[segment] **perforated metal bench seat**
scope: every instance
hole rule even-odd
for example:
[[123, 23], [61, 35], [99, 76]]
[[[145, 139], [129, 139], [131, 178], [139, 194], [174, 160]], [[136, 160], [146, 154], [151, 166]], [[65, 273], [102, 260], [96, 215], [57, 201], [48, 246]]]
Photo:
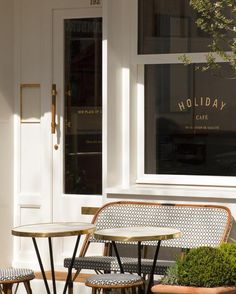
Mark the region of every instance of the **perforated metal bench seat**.
[[[77, 270], [88, 269], [97, 271], [114, 272], [118, 272], [120, 269], [116, 257], [110, 256], [88, 256], [84, 257], [76, 257], [73, 268]], [[125, 257], [121, 257], [121, 261], [123, 265], [124, 271], [128, 273], [137, 273], [138, 262], [136, 258]], [[165, 275], [167, 268], [174, 262], [170, 261], [161, 261], [159, 260], [157, 265], [155, 269], [155, 274], [160, 275]], [[153, 259], [143, 259], [141, 265], [141, 271], [144, 275], [150, 273], [152, 267]], [[64, 267], [68, 268], [71, 260], [69, 257], [64, 260]]]

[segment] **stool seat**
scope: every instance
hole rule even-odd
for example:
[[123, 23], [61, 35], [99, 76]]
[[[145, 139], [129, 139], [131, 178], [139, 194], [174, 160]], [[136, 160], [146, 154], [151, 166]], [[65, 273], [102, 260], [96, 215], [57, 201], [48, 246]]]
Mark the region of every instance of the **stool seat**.
[[19, 282], [27, 280], [31, 280], [35, 278], [34, 273], [33, 271], [29, 269], [19, 268], [20, 269], [14, 268], [7, 268], [5, 269], [0, 269], [0, 284], [7, 283], [12, 283]]
[[85, 284], [87, 286], [97, 288], [126, 288], [139, 286], [143, 284], [143, 280], [140, 276], [131, 274], [97, 274], [99, 275], [94, 275], [86, 279]]
[[[20, 283], [24, 283], [25, 289], [28, 294], [32, 294], [32, 290], [30, 284], [30, 280], [34, 279], [35, 277], [34, 273], [32, 270], [23, 268], [0, 268], [0, 285], [3, 285], [2, 286], [3, 293], [10, 294], [12, 294], [12, 288], [14, 283], [17, 283], [17, 288], [19, 284]], [[2, 293], [1, 290], [1, 286], [0, 287], [0, 293]]]

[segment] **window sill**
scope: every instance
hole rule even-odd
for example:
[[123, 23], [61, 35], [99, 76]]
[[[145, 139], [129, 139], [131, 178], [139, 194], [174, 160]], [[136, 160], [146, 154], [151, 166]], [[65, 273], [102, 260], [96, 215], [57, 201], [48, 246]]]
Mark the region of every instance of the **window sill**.
[[149, 199], [155, 196], [159, 196], [164, 197], [162, 196], [181, 198], [189, 198], [210, 199], [208, 198], [215, 199], [236, 199], [236, 188], [232, 187], [217, 187], [195, 186], [191, 186], [169, 185], [141, 185], [137, 184], [132, 186], [127, 187], [117, 186], [107, 188], [105, 191], [108, 197], [116, 195], [130, 195], [144, 196]]

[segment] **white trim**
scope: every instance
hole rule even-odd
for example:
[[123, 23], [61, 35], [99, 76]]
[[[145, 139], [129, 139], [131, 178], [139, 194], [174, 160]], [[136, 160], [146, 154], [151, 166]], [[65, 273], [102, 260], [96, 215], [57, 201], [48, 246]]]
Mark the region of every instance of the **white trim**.
[[[14, 211], [16, 211], [17, 203], [17, 194], [20, 190], [20, 176], [19, 178], [20, 172], [20, 117], [19, 119], [20, 107], [19, 103], [20, 97], [20, 84], [19, 86], [21, 66], [20, 60], [21, 52], [20, 47], [21, 33], [20, 29], [21, 25], [21, 6], [20, 1], [14, 0], [14, 17], [15, 21], [14, 26], [14, 70], [15, 99], [14, 104], [14, 157], [14, 177], [13, 181], [14, 191]], [[18, 214], [14, 214], [14, 226], [18, 221]]]
[[[19, 187], [20, 179], [19, 174], [20, 176], [20, 127], [19, 108], [20, 110], [19, 103], [20, 89], [19, 85], [21, 68], [20, 55], [21, 57], [21, 28], [21, 1], [15, 0], [14, 3], [14, 92], [15, 96], [14, 103], [14, 114], [13, 118], [14, 128], [13, 132], [14, 136], [13, 141], [13, 150], [14, 154], [13, 165], [13, 171], [14, 175], [13, 180], [13, 194], [14, 192], [13, 199], [13, 226], [19, 225], [20, 215], [20, 211], [18, 208], [18, 192], [20, 191]], [[16, 263], [16, 258], [18, 255], [18, 251], [20, 240], [14, 240], [13, 245], [13, 257], [12, 264]]]
[[134, 64], [138, 64], [137, 60], [136, 59], [138, 55], [137, 53], [138, 47], [138, 0], [131, 0], [131, 4], [130, 7], [132, 7], [130, 14], [131, 26], [131, 62]]
[[64, 71], [63, 67], [64, 63], [62, 60], [63, 56], [64, 41], [64, 20], [73, 18], [84, 19], [94, 17], [102, 18], [102, 9], [97, 7], [90, 8], [66, 9], [63, 10], [59, 9], [53, 9], [53, 67], [52, 65], [53, 73], [53, 81], [57, 86], [57, 97], [56, 120], [57, 125], [55, 134], [52, 135], [53, 141], [53, 146], [58, 145], [58, 149], [53, 151], [53, 208], [52, 217], [53, 221], [60, 221], [64, 219], [70, 220], [77, 215], [78, 208], [90, 202], [97, 202], [102, 200], [102, 195], [98, 195], [68, 194], [64, 192], [64, 134], [65, 130], [64, 129], [64, 101], [63, 97], [64, 89], [64, 77], [63, 73]]
[[169, 197], [168, 200], [175, 198], [176, 202], [178, 200], [185, 201], [190, 198], [192, 200], [195, 198], [201, 200], [199, 201], [208, 200], [215, 201], [221, 199], [225, 202], [230, 198], [230, 202], [234, 202], [236, 189], [231, 187], [216, 187], [198, 186], [172, 185], [133, 185], [128, 188], [120, 186], [108, 188], [105, 191], [108, 196], [114, 196], [123, 195], [121, 196], [127, 195], [131, 196], [132, 194], [136, 199], [138, 195], [142, 200], [145, 196], [145, 200], [151, 199], [164, 198]]
[[138, 74], [137, 81], [137, 132], [137, 177], [138, 179], [143, 177], [144, 173], [144, 166], [145, 162], [144, 161], [144, 151], [145, 153], [144, 144], [145, 123], [144, 120], [144, 66], [138, 66], [137, 69], [137, 76]]
[[160, 175], [144, 174], [143, 176], [137, 179], [136, 183], [139, 184], [149, 184], [168, 185], [166, 184], [173, 185], [184, 185], [205, 186], [227, 187], [236, 187], [235, 178], [235, 177], [214, 176], [200, 175], [172, 175], [170, 174], [166, 175], [158, 174]]
[[128, 68], [124, 68], [123, 66], [122, 71], [122, 132], [123, 136], [122, 147], [122, 181], [123, 185], [127, 186], [129, 185], [130, 169], [130, 154], [129, 156], [130, 150], [130, 119], [129, 121], [130, 115], [130, 69]]
[[108, 95], [107, 91], [108, 75], [108, 61], [107, 63], [108, 57], [108, 25], [107, 21], [108, 17], [108, 0], [103, 0], [102, 15], [102, 28], [103, 32], [102, 39], [103, 37], [102, 44], [102, 95], [103, 99], [102, 104], [103, 109], [102, 112], [102, 195], [104, 195], [104, 189], [107, 185], [107, 154], [108, 150], [107, 146], [108, 142], [107, 134], [108, 116]]
[[145, 130], [144, 111], [145, 107], [144, 102], [144, 65], [138, 65], [137, 89], [138, 108], [137, 113], [138, 111], [137, 122], [138, 127], [137, 142], [137, 165], [138, 167], [136, 184], [146, 184], [169, 185], [187, 185], [206, 186], [229, 187], [236, 187], [235, 177], [216, 176], [196, 175], [175, 175], [167, 174], [169, 175], [157, 174], [145, 174], [144, 168], [145, 164]]
[[[183, 55], [184, 55], [191, 60], [191, 63], [206, 63], [206, 55], [210, 52], [192, 53], [186, 53], [182, 52], [184, 53], [180, 53], [160, 54], [151, 54], [141, 55], [135, 54], [137, 55], [133, 56], [132, 62], [138, 64], [166, 64], [183, 64], [183, 63], [179, 58]], [[216, 62], [225, 62], [222, 58], [215, 54], [212, 55], [215, 57]]]

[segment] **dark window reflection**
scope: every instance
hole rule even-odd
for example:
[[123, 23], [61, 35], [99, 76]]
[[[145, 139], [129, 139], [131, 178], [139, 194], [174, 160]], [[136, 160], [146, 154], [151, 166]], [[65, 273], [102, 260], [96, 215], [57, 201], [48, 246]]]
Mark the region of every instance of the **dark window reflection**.
[[236, 104], [235, 96], [236, 96], [235, 80], [230, 78], [230, 73], [225, 63], [220, 72], [204, 72], [196, 71], [193, 66], [184, 66], [181, 63], [172, 65], [145, 65], [145, 173], [150, 174], [206, 175], [225, 176], [236, 176], [236, 126], [235, 122]]
[[[209, 36], [197, 27], [195, 22], [197, 18], [196, 12], [189, 6], [189, 0], [139, 0], [138, 3], [139, 18], [138, 23], [139, 23], [138, 34], [138, 54], [149, 54], [172, 53], [195, 52], [203, 52], [210, 51], [208, 47], [210, 41]], [[225, 48], [226, 52], [229, 48]]]
[[83, 19], [73, 19], [65, 20], [64, 24], [65, 46], [65, 60], [64, 64], [65, 72], [65, 154], [64, 160], [65, 186], [65, 193], [70, 194], [102, 194], [102, 18], [85, 18]]

